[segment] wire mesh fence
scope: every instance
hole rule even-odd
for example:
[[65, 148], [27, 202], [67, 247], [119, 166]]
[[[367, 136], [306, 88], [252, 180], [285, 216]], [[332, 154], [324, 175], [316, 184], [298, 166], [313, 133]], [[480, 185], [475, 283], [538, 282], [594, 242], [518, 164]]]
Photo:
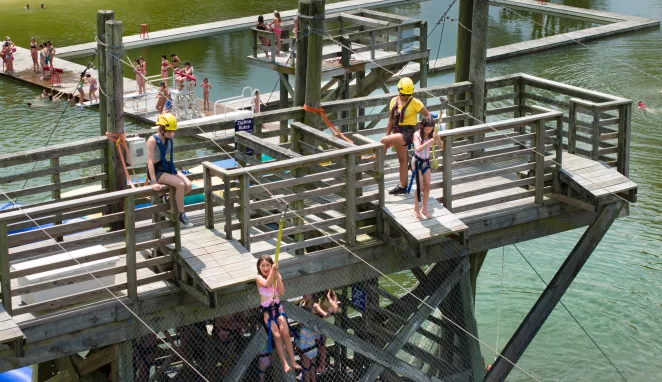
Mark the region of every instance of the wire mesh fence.
[[[129, 346], [120, 346], [118, 357], [132, 361], [132, 368], [120, 372], [121, 380], [151, 381], [330, 381], [475, 380], [476, 376], [482, 377], [484, 371], [476, 334], [468, 261], [467, 257], [456, 257], [445, 261], [385, 276], [368, 278], [362, 281], [331, 289], [311, 290], [299, 297], [286, 300], [264, 294], [261, 305], [258, 293], [253, 296], [256, 308], [222, 315], [211, 319], [165, 330], [135, 338]], [[191, 322], [192, 317], [168, 317], [184, 322]]]

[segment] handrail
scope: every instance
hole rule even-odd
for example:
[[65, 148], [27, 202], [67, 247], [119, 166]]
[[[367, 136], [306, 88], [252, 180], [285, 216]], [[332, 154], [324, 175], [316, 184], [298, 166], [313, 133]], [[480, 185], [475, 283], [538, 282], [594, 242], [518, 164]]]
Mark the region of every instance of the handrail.
[[469, 136], [491, 132], [497, 130], [517, 127], [542, 120], [548, 120], [563, 116], [563, 112], [557, 111], [548, 111], [548, 112], [512, 119], [499, 121], [472, 126], [456, 128], [443, 131], [438, 134], [440, 138], [448, 137], [457, 138], [469, 137]]
[[[89, 207], [90, 204], [98, 204], [111, 202], [115, 202], [129, 196], [150, 196], [155, 193], [150, 186], [140, 187], [96, 195], [82, 198], [48, 204], [43, 206], [24, 208], [20, 210], [11, 211], [0, 214], [0, 222], [6, 221], [11, 223], [16, 221], [25, 220], [28, 216], [33, 217], [42, 216], [46, 214], [52, 214], [65, 209], [70, 209], [80, 207]], [[158, 193], [168, 190], [168, 186], [162, 186]]]

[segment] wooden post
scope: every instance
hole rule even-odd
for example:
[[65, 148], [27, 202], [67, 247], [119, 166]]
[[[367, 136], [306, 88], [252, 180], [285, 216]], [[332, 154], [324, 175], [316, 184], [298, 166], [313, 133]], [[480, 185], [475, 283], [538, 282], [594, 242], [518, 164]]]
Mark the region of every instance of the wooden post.
[[212, 179], [210, 170], [205, 166], [203, 164], [204, 197], [205, 209], [205, 227], [208, 229], [213, 229], [214, 227], [213, 205], [212, 196]]
[[106, 48], [104, 44], [106, 43], [106, 22], [114, 19], [114, 11], [110, 10], [99, 10], [97, 13], [97, 34], [96, 36], [99, 42], [97, 44], [97, 66], [99, 75], [98, 82], [98, 86], [104, 92], [99, 92], [98, 96], [99, 100], [100, 132], [101, 135], [105, 135], [107, 128], [107, 123], [106, 119], [107, 111], [107, 103], [105, 92], [107, 92], [106, 69]]
[[224, 190], [223, 196], [224, 202], [225, 229], [226, 239], [232, 239], [232, 209], [233, 205], [231, 197], [231, 181], [229, 175], [223, 176]]
[[384, 233], [384, 220], [382, 215], [385, 204], [385, 185], [384, 162], [384, 149], [381, 147], [376, 149], [375, 154], [376, 167], [375, 168], [375, 176], [377, 179], [378, 194], [377, 229], [378, 233]]
[[592, 135], [591, 160], [597, 161], [599, 157], [600, 130], [600, 116], [601, 110], [597, 106], [593, 106], [592, 111], [593, 118], [592, 123]]
[[443, 175], [443, 206], [452, 212], [452, 165], [453, 161], [452, 148], [452, 136], [445, 136], [443, 139], [444, 146], [442, 151], [443, 155], [443, 167], [442, 171]]
[[[488, 24], [489, 0], [473, 0], [472, 39], [471, 46], [469, 80], [473, 84], [472, 101], [472, 112], [474, 117], [480, 121], [470, 120], [468, 124], [472, 125], [479, 124], [485, 121], [485, 96], [486, 92], [485, 87], [486, 60]], [[484, 141], [484, 134], [477, 134], [472, 137], [471, 141], [475, 143]], [[470, 153], [472, 157], [476, 157], [481, 156], [483, 150], [477, 150]]]
[[478, 275], [486, 257], [488, 251], [480, 251], [482, 252], [471, 253], [469, 258], [470, 260], [470, 269], [471, 285], [473, 293], [474, 304], [475, 304], [476, 288]]
[[310, 21], [306, 16], [310, 15], [311, 4], [311, 0], [299, 0], [298, 13], [301, 15], [298, 19], [298, 27], [296, 49], [295, 78], [295, 93], [293, 102], [293, 106], [304, 106], [306, 88], [306, 81], [308, 50], [309, 30], [308, 26]]
[[[289, 81], [289, 75], [285, 74], [281, 74], [280, 77], [279, 103], [279, 107], [282, 109], [287, 108], [289, 103], [288, 95], [289, 95], [286, 84], [285, 85], [284, 81]], [[286, 143], [288, 140], [288, 120], [280, 120], [280, 143]]]
[[2, 291], [2, 303], [7, 313], [11, 316], [13, 311], [11, 299], [11, 290], [9, 258], [9, 251], [7, 239], [8, 235], [8, 224], [6, 220], [4, 221], [0, 221], [0, 244], [0, 287]]
[[[474, 0], [459, 0], [459, 18], [456, 53], [455, 82], [469, 81], [470, 63], [472, 41], [471, 34], [467, 29], [472, 30]], [[466, 100], [466, 94], [456, 94], [454, 98], [454, 102]], [[459, 120], [453, 123], [453, 127], [460, 127], [464, 126], [464, 121]], [[463, 106], [461, 110], [466, 110]]]
[[631, 131], [631, 121], [632, 105], [630, 104], [619, 106], [618, 150], [617, 159], [617, 168], [618, 172], [627, 177], [629, 177], [630, 147]]
[[[426, 88], [428, 84], [429, 57], [425, 56], [419, 60], [419, 88]], [[427, 51], [427, 22], [423, 20], [420, 24], [420, 37], [420, 51]], [[427, 106], [427, 98], [425, 98], [421, 101]], [[401, 31], [397, 34], [399, 35], [399, 42], [402, 36]]]
[[250, 202], [250, 180], [248, 174], [242, 174], [239, 179], [240, 207], [239, 218], [240, 216], [240, 239], [243, 246], [250, 251]]
[[563, 152], [563, 116], [559, 116], [556, 120], [556, 132], [555, 145], [556, 153], [555, 158], [557, 175], [553, 177], [553, 185], [554, 193], [561, 194], [561, 183], [558, 175], [562, 168], [563, 162], [562, 154]]
[[346, 235], [345, 240], [348, 246], [354, 246], [356, 242], [356, 180], [355, 176], [356, 154], [348, 154], [345, 158], [346, 162], [345, 175], [346, 191], [345, 200], [346, 198], [345, 207], [345, 225]]
[[569, 100], [569, 111], [568, 134], [568, 140], [567, 149], [568, 153], [574, 154], [576, 150], [576, 128], [577, 108], [577, 104], [573, 100]]
[[175, 249], [178, 253], [181, 249], [181, 236], [180, 231], [181, 231], [179, 218], [178, 216], [179, 212], [176, 203], [176, 190], [173, 186], [169, 188], [170, 196], [169, 194], [170, 206], [170, 219], [173, 225], [173, 232], [175, 240]]
[[[618, 199], [617, 202], [606, 205], [599, 214], [596, 219], [587, 229], [532, 308], [509, 341], [502, 352], [502, 357], [497, 358], [492, 367], [485, 377], [485, 382], [503, 381], [517, 362], [571, 284], [574, 279], [617, 217], [626, 203]], [[503, 360], [507, 358], [510, 362]]]
[[131, 340], [127, 340], [116, 344], [117, 348], [117, 365], [118, 371], [119, 381], [135, 381], [134, 359], [133, 348]]
[[[365, 76], [365, 70], [361, 70], [361, 71], [356, 72], [356, 93], [360, 92], [363, 85], [362, 81], [364, 80]], [[360, 122], [357, 126], [353, 125], [351, 126], [356, 126], [350, 131], [355, 132], [359, 130], [363, 130], [365, 128], [365, 124], [364, 122]], [[365, 108], [363, 107], [359, 107], [358, 110], [358, 116], [361, 117], [365, 115]]]
[[137, 284], [136, 261], [136, 249], [135, 214], [135, 199], [134, 195], [129, 195], [124, 198], [124, 230], [126, 253], [127, 281], [127, 293], [129, 298], [134, 301], [137, 301]]
[[535, 203], [539, 204], [543, 204], [544, 194], [544, 175], [545, 153], [545, 120], [538, 120], [535, 127], [536, 132], [535, 139], [536, 144], [535, 145], [537, 153], [535, 155]]
[[[319, 32], [314, 32], [309, 35], [308, 40], [307, 63], [305, 93], [305, 104], [310, 107], [315, 108], [319, 108], [321, 100], [321, 85], [322, 63], [323, 37]], [[323, 18], [325, 11], [325, 0], [311, 0], [310, 7], [310, 30], [319, 31], [324, 29], [324, 22]], [[304, 120], [305, 124], [318, 129], [322, 118], [317, 114], [306, 113]]]

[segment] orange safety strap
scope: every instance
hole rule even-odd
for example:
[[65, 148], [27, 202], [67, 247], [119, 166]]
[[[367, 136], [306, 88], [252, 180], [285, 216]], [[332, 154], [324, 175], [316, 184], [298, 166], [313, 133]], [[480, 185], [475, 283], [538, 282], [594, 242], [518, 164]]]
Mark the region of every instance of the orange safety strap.
[[133, 177], [131, 177], [128, 171], [126, 163], [124, 153], [125, 149], [128, 157], [129, 153], [129, 150], [124, 133], [110, 133], [106, 132], [107, 138], [112, 141], [115, 142], [117, 151], [119, 154], [122, 165], [127, 178], [132, 180], [130, 183], [131, 188], [135, 188], [134, 181], [139, 187], [141, 186], [135, 173], [134, 169], [132, 168]]
[[341, 132], [336, 128], [328, 118], [322, 108], [313, 108], [308, 106], [304, 104], [303, 107], [305, 111], [317, 114], [319, 114], [325, 122], [328, 128], [332, 131], [333, 135], [337, 138], [341, 138], [350, 143], [355, 143], [348, 138]]

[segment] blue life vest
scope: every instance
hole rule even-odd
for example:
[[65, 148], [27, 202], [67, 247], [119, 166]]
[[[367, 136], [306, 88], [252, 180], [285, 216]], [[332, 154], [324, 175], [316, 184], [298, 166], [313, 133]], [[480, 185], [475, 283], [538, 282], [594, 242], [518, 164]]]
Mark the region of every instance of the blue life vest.
[[[153, 135], [159, 149], [160, 157], [158, 164], [158, 169], [154, 169], [157, 171], [161, 170], [161, 172], [172, 174], [178, 173], [174, 164], [173, 150], [173, 146], [172, 139], [166, 137], [165, 146], [158, 137], [158, 133]], [[169, 161], [167, 155], [169, 145]]]

